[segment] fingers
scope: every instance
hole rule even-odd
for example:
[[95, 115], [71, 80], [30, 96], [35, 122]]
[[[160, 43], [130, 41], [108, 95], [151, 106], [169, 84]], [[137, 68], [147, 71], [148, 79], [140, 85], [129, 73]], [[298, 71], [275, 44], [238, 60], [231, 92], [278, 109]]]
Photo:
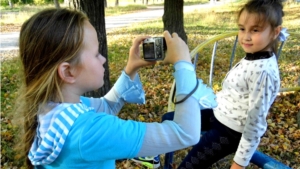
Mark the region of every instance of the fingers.
[[167, 43], [171, 41], [171, 40], [175, 38], [179, 38], [178, 34], [176, 32], [172, 33], [172, 37], [169, 32], [170, 31], [165, 31], [163, 32], [163, 36], [164, 36]]
[[179, 60], [183, 60], [189, 62], [191, 62], [189, 51], [187, 44], [181, 39], [177, 33], [173, 32], [171, 36], [168, 31], [164, 31], [163, 35], [164, 35], [167, 45], [168, 51], [164, 60], [164, 63], [169, 63], [173, 64], [179, 61]]
[[169, 32], [168, 31], [164, 31], [163, 33], [163, 37], [164, 36], [167, 43], [171, 40], [172, 37], [171, 36]]
[[172, 36], [170, 35], [169, 31], [164, 31], [163, 34], [164, 37], [166, 42], [167, 48], [171, 47], [171, 49], [173, 45], [181, 41], [182, 40], [175, 31], [174, 33], [173, 31]]
[[172, 34], [173, 39], [174, 38], [178, 38], [179, 37], [177, 33], [175, 32], [173, 33]]
[[137, 46], [141, 44], [142, 42], [143, 41], [151, 36], [139, 36], [137, 37], [133, 40], [133, 46]]
[[171, 37], [176, 38], [178, 37], [178, 34], [175, 32], [172, 33], [172, 37], [171, 36], [169, 32], [170, 31], [164, 31], [163, 34], [165, 38], [170, 38], [168, 39], [173, 38]]

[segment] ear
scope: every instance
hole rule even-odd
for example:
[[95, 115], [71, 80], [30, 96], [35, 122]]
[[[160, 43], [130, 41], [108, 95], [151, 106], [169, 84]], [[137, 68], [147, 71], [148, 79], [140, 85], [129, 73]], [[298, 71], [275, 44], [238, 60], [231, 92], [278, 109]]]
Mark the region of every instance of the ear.
[[274, 39], [273, 37], [274, 41], [278, 36], [282, 28], [282, 26], [280, 25], [276, 27], [274, 31]]
[[58, 74], [60, 78], [61, 78], [63, 82], [68, 83], [74, 83], [76, 79], [75, 78], [74, 73], [74, 69], [72, 72], [72, 68], [71, 66], [68, 62], [64, 62], [60, 64], [58, 68]]

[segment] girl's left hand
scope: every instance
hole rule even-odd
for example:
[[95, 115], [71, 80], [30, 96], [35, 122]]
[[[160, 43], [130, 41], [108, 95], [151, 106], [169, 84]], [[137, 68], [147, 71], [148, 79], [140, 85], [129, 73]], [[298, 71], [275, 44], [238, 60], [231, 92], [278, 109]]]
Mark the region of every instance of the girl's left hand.
[[234, 162], [233, 162], [230, 169], [245, 169], [245, 167], [241, 166]]
[[142, 66], [147, 66], [156, 64], [156, 62], [154, 61], [145, 61], [140, 55], [140, 47], [139, 49], [140, 44], [142, 44], [145, 39], [151, 37], [149, 36], [137, 36], [133, 41], [133, 43], [130, 49], [128, 61], [126, 66], [125, 69], [126, 74], [129, 75], [131, 79], [135, 79], [134, 78], [139, 68], [144, 67]]

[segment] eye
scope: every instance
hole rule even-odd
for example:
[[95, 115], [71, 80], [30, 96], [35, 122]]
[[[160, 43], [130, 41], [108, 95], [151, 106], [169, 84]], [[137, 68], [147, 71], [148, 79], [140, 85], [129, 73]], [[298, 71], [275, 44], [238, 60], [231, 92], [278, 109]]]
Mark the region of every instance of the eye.
[[260, 32], [261, 30], [261, 28], [259, 27], [253, 27], [252, 32]]
[[240, 26], [239, 31], [244, 31], [245, 29], [241, 27]]

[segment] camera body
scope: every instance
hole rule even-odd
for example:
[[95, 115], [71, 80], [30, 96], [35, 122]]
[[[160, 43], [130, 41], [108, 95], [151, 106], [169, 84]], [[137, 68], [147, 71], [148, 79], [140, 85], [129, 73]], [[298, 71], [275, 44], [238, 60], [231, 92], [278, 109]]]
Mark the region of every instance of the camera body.
[[164, 60], [165, 56], [165, 51], [166, 53], [167, 48], [166, 44], [165, 39], [164, 37], [150, 37], [152, 38], [148, 38], [143, 41], [143, 54], [144, 60], [153, 61], [160, 60]]

